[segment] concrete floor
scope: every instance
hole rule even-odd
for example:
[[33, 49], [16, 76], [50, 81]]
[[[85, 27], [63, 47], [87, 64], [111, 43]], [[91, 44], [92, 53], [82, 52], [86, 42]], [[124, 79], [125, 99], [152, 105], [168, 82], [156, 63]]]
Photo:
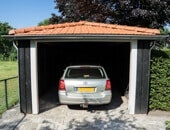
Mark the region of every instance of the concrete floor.
[[165, 121], [170, 120], [170, 114], [166, 114], [169, 112], [163, 112], [163, 115], [160, 111], [157, 115], [153, 113], [148, 115], [142, 114], [132, 115], [128, 114], [128, 101], [126, 97], [122, 96], [117, 93], [113, 94], [113, 99], [110, 105], [91, 106], [90, 105], [88, 109], [84, 109], [77, 105], [73, 106], [61, 105], [58, 104], [58, 100], [54, 90], [52, 95], [51, 91], [46, 95], [42, 96], [40, 102], [41, 110], [40, 114], [36, 115], [30, 114], [25, 115], [20, 112], [19, 104], [11, 109], [5, 112], [0, 118], [0, 130], [57, 130], [166, 130]]

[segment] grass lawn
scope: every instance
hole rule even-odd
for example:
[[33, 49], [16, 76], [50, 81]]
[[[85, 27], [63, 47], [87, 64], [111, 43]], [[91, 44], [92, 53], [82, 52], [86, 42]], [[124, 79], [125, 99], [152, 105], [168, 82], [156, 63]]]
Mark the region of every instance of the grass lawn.
[[[14, 77], [14, 76], [18, 76], [18, 68], [17, 61], [13, 62], [15, 61], [0, 61], [0, 80], [7, 78]], [[14, 105], [18, 102], [18, 78], [13, 79], [7, 80], [7, 84], [8, 98], [8, 104], [9, 108]], [[0, 82], [0, 114], [4, 112], [6, 109], [5, 100], [5, 96], [4, 81], [2, 82]]]

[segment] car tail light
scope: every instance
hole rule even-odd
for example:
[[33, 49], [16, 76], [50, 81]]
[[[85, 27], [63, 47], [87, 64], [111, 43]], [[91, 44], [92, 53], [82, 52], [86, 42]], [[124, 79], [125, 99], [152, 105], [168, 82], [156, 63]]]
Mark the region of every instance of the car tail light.
[[112, 81], [108, 80], [106, 82], [106, 88], [104, 89], [109, 90], [111, 90], [112, 86], [111, 88], [111, 82]]
[[59, 83], [59, 90], [65, 90], [65, 85], [64, 80], [60, 80]]

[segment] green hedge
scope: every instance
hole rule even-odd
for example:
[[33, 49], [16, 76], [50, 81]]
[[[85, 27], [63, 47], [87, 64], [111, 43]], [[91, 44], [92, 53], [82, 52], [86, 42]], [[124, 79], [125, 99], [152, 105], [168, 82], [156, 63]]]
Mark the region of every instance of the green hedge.
[[165, 49], [167, 50], [152, 50], [151, 59], [152, 59], [151, 68], [151, 76], [150, 85], [151, 83], [150, 92], [150, 97], [149, 106], [150, 110], [162, 110], [169, 111], [170, 109], [170, 49]]

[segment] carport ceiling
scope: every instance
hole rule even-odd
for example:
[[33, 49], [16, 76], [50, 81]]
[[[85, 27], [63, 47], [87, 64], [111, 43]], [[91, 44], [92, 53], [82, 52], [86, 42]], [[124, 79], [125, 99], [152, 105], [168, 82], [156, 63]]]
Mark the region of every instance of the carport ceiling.
[[4, 37], [15, 38], [16, 40], [23, 39], [21, 40], [28, 39], [36, 39], [40, 40], [43, 39], [47, 40], [52, 39], [67, 40], [65, 41], [70, 40], [74, 41], [81, 40], [81, 41], [86, 39], [91, 40], [96, 40], [94, 41], [101, 40], [109, 40], [122, 39], [126, 40], [129, 39], [144, 40], [142, 39], [149, 40], [159, 40], [166, 37], [167, 36], [160, 35], [160, 31], [157, 29], [142, 28], [140, 27], [130, 26], [111, 24], [99, 23], [83, 21], [79, 22], [66, 23], [43, 26], [33, 27], [27, 28], [23, 28], [9, 31], [9, 35], [7, 35]]

